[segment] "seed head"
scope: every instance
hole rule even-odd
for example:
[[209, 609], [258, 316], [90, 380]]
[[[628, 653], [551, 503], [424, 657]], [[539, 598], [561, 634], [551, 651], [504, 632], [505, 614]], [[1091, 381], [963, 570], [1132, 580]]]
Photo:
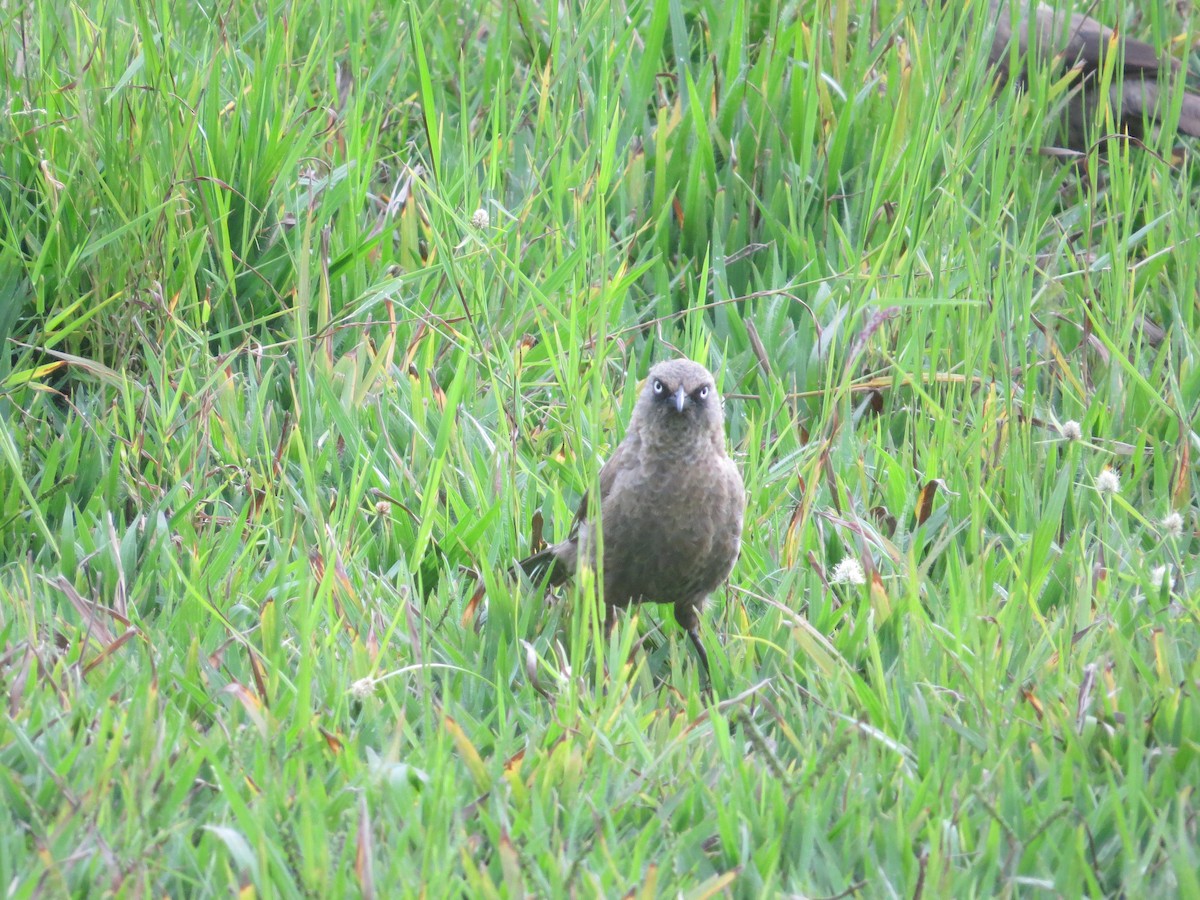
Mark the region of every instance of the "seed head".
[[1183, 532], [1184, 523], [1182, 515], [1177, 511], [1172, 511], [1161, 520], [1161, 527], [1165, 536], [1175, 538], [1182, 536]]
[[1165, 565], [1160, 565], [1152, 568], [1149, 574], [1149, 579], [1152, 586], [1159, 589], [1165, 584], [1169, 584], [1171, 580], [1171, 575], [1169, 567]]
[[862, 565], [854, 558], [846, 557], [835, 566], [830, 578], [832, 584], [846, 584], [861, 585], [865, 584], [865, 575]]
[[1116, 494], [1120, 492], [1120, 480], [1119, 475], [1113, 468], [1106, 468], [1096, 476], [1095, 484], [1096, 488], [1100, 493]]

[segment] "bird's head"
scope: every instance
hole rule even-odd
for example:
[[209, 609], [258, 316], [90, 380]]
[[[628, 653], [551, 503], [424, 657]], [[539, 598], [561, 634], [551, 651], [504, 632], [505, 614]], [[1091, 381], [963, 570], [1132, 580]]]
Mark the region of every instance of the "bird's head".
[[676, 359], [656, 364], [651, 370], [644, 385], [635, 413], [635, 419], [644, 425], [676, 434], [694, 430], [701, 433], [723, 434], [723, 414], [721, 398], [717, 392], [713, 376], [703, 366], [688, 359]]

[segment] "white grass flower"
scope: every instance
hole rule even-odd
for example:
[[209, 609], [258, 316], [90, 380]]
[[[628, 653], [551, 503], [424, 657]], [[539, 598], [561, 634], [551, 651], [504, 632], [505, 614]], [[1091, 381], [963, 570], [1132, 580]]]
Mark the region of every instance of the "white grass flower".
[[831, 584], [848, 584], [861, 585], [865, 584], [865, 575], [862, 565], [855, 558], [845, 557], [834, 568], [830, 578]]
[[472, 214], [470, 222], [473, 227], [479, 230], [487, 229], [490, 225], [490, 216], [486, 209], [479, 208]]
[[1060, 425], [1060, 433], [1063, 438], [1068, 441], [1079, 441], [1082, 437], [1082, 432], [1080, 423], [1075, 420], [1068, 420]]
[[1161, 589], [1165, 584], [1169, 585], [1171, 580], [1171, 575], [1169, 567], [1165, 565], [1160, 565], [1152, 568], [1149, 574], [1149, 578], [1151, 585], [1157, 589]]
[[361, 700], [373, 695], [375, 691], [376, 681], [373, 677], [364, 677], [353, 682], [350, 688], [350, 692], [354, 698]]
[[1161, 521], [1161, 527], [1164, 533], [1168, 537], [1177, 538], [1182, 536], [1184, 525], [1183, 516], [1177, 511], [1173, 511], [1164, 517]]
[[1113, 468], [1106, 468], [1095, 478], [1095, 487], [1101, 493], [1118, 494], [1121, 488], [1119, 475]]

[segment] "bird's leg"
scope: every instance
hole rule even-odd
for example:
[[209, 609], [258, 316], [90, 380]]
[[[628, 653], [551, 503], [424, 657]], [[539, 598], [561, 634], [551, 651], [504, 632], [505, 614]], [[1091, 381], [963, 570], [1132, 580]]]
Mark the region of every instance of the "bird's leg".
[[699, 617], [696, 605], [685, 602], [677, 602], [674, 607], [676, 620], [686, 631], [697, 652], [702, 667], [704, 678], [703, 690], [711, 701], [712, 696], [711, 685], [711, 675], [706, 651], [700, 637], [699, 628]]
[[693, 627], [687, 631], [690, 638], [697, 651], [702, 667], [704, 675], [704, 680], [703, 691], [711, 702], [713, 698], [711, 676], [706, 651], [701, 641], [698, 627]]
[[615, 611], [613, 606], [605, 603], [604, 638], [604, 642], [601, 657], [605, 678], [606, 685], [609, 674], [607, 663], [607, 652], [615, 622]]

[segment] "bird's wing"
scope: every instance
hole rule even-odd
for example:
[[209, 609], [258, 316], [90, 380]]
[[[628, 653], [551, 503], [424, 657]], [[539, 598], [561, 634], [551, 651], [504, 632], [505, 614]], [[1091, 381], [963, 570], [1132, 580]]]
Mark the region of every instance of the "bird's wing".
[[1179, 131], [1194, 137], [1200, 137], [1200, 95], [1186, 90], [1183, 95], [1178, 127]]
[[[1061, 8], [1038, 2], [1023, 2], [1003, 3], [999, 0], [992, 0], [990, 17], [995, 23], [991, 56], [992, 64], [1001, 64], [1007, 61], [1010, 42], [1016, 37], [1019, 55], [1027, 55], [1032, 37], [1035, 58], [1045, 61], [1060, 55], [1067, 66], [1080, 65], [1089, 73], [1099, 69], [1112, 43], [1113, 29], [1083, 14], [1070, 14]], [[1173, 69], [1177, 66], [1172, 58], [1162, 59], [1149, 43], [1117, 36], [1121, 47], [1124, 73], [1155, 77], [1165, 68]]]
[[[1033, 43], [1034, 58], [1046, 61], [1057, 55], [1068, 65], [1080, 65], [1086, 73], [1093, 73], [1103, 66], [1105, 56], [1113, 45], [1114, 30], [1081, 13], [1068, 16], [1068, 11], [1034, 0], [991, 0], [989, 17], [994, 28], [990, 57], [993, 64], [1008, 78], [1010, 46], [1015, 40], [1018, 57], [1025, 57]], [[1164, 115], [1174, 77], [1181, 76], [1182, 64], [1169, 54], [1159, 55], [1151, 44], [1118, 35], [1123, 70], [1113, 91], [1119, 91], [1125, 114], [1134, 118], [1147, 115], [1158, 120]], [[1181, 133], [1200, 137], [1200, 94], [1183, 89], [1178, 129]]]
[[[1119, 86], [1114, 86], [1113, 92], [1120, 91], [1121, 107], [1125, 115], [1136, 119], [1147, 116], [1160, 121], [1166, 116], [1171, 100], [1170, 94], [1171, 86], [1161, 81], [1130, 78], [1122, 81]], [[1200, 137], [1200, 95], [1184, 89], [1182, 96], [1177, 131], [1194, 137]]]
[[[1091, 18], [1080, 14], [1075, 14], [1071, 18], [1063, 55], [1067, 63], [1081, 62], [1086, 70], [1099, 70], [1103, 65], [1105, 55], [1113, 45], [1114, 30]], [[1121, 48], [1121, 60], [1124, 74], [1138, 74], [1156, 77], [1163, 66], [1163, 62], [1153, 47], [1142, 41], [1118, 36], [1117, 40]], [[1057, 14], [1042, 4], [1038, 10], [1039, 23], [1052, 21]]]
[[627, 459], [630, 455], [631, 442], [625, 441], [620, 444], [602, 467], [599, 476], [600, 498], [602, 502], [609, 495], [616, 480], [618, 472], [627, 467]]
[[[628, 439], [619, 444], [610, 457], [601, 468], [599, 475], [599, 497], [601, 504], [608, 495], [616, 481], [618, 473], [625, 467], [625, 460], [631, 453], [630, 449], [631, 443]], [[580, 525], [587, 519], [589, 496], [589, 492], [585, 492], [579, 505], [569, 533], [569, 538], [574, 539], [578, 534]]]

